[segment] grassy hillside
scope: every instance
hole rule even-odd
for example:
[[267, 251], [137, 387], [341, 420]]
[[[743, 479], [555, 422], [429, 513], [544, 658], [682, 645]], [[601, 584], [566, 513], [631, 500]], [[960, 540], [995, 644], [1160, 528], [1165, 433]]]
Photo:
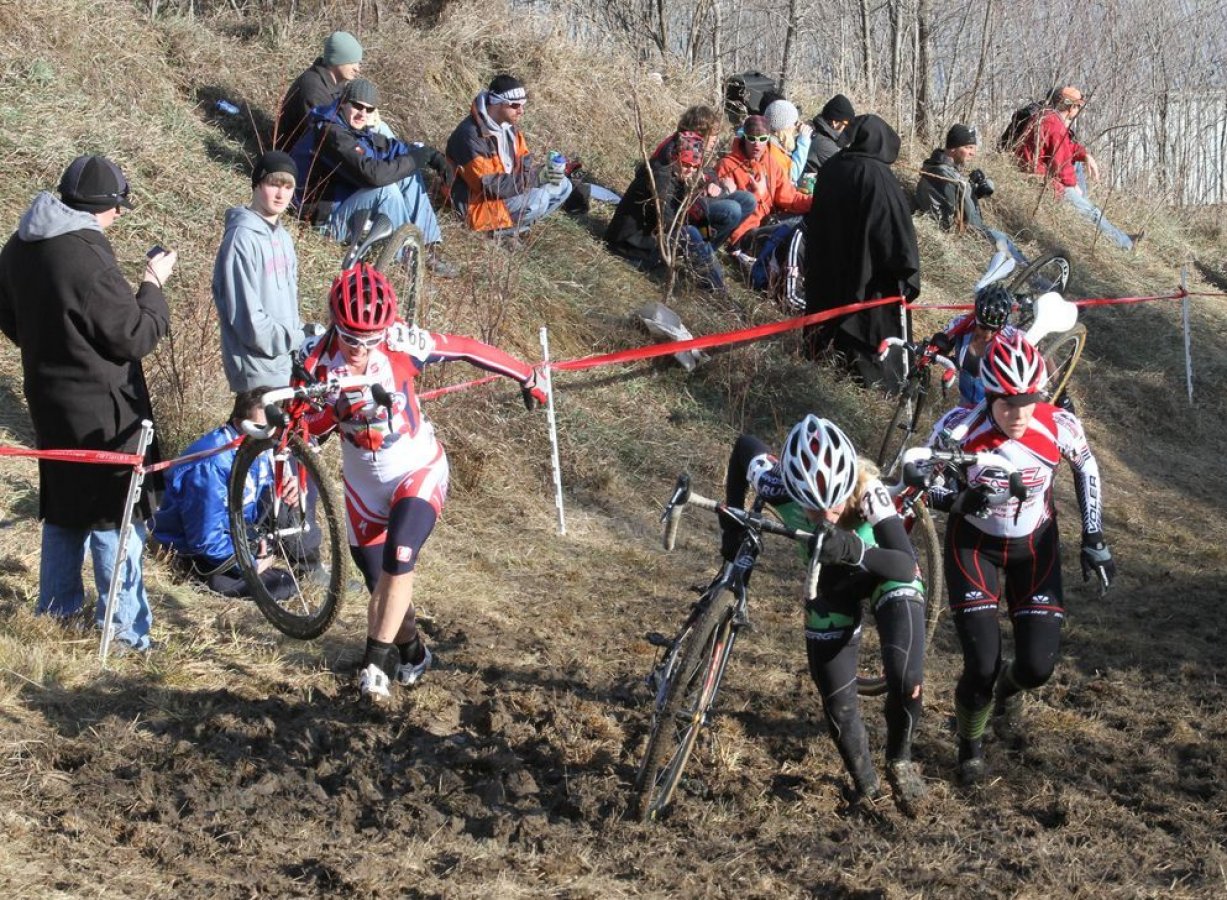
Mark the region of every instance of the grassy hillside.
[[[754, 630], [735, 653], [712, 732], [693, 762], [695, 781], [666, 825], [646, 829], [623, 819], [647, 721], [645, 630], [671, 630], [716, 559], [713, 522], [690, 514], [677, 553], [659, 552], [655, 517], [676, 472], [688, 468], [705, 491], [716, 491], [729, 441], [743, 428], [776, 440], [806, 410], [837, 419], [863, 448], [875, 446], [890, 404], [801, 359], [795, 335], [716, 354], [692, 376], [665, 361], [560, 376], [558, 412], [568, 531], [556, 536], [544, 418], [526, 413], [506, 384], [451, 396], [429, 406], [453, 464], [450, 503], [420, 565], [419, 595], [440, 667], [385, 718], [368, 719], [351, 702], [365, 619], [364, 598], [354, 593], [334, 629], [313, 645], [284, 640], [247, 604], [210, 597], [150, 566], [158, 652], [97, 671], [94, 637], [68, 634], [32, 615], [38, 569], [37, 483], [31, 462], [0, 459], [0, 891], [6, 896], [849, 896], [1220, 896], [1227, 887], [1222, 821], [1227, 705], [1223, 682], [1224, 445], [1225, 317], [1220, 298], [1193, 305], [1196, 404], [1186, 402], [1178, 306], [1168, 303], [1086, 310], [1090, 346], [1073, 388], [1104, 473], [1108, 528], [1122, 577], [1103, 601], [1084, 588], [1068, 555], [1069, 620], [1059, 673], [1028, 707], [1029, 744], [1020, 750], [992, 747], [993, 782], [972, 794], [954, 787], [951, 715], [958, 646], [947, 624], [930, 654], [926, 714], [916, 750], [933, 793], [919, 818], [852, 807], [806, 669], [796, 600], [799, 567], [790, 548], [774, 547], [755, 577]], [[333, 22], [295, 25], [230, 18], [149, 22], [124, 2], [41, 0], [0, 5], [0, 220], [8, 227], [78, 152], [104, 152], [124, 164], [139, 201], [109, 235], [133, 277], [155, 241], [181, 253], [170, 295], [174, 332], [149, 366], [162, 430], [173, 450], [221, 419], [227, 407], [208, 284], [225, 208], [247, 201], [246, 166], [287, 82], [310, 61]], [[427, 32], [397, 26], [366, 35], [365, 72], [379, 84], [397, 132], [440, 145], [493, 71], [510, 64], [534, 92], [525, 123], [531, 144], [579, 155], [606, 184], [623, 187], [636, 161], [633, 98], [637, 97], [651, 144], [703, 90], [680, 75], [657, 87], [627, 59], [573, 45], [545, 25], [462, 4]], [[555, 360], [638, 345], [646, 340], [628, 316], [659, 289], [604, 252], [598, 239], [608, 209], [585, 221], [557, 217], [519, 248], [496, 247], [444, 221], [446, 244], [464, 277], [430, 286], [423, 319], [430, 328], [479, 335], [529, 359], [538, 356], [537, 327], [548, 323]], [[1182, 217], [1153, 204], [1111, 197], [1112, 218], [1149, 236], [1135, 256], [1095, 241], [1094, 231], [992, 155], [982, 161], [999, 185], [989, 214], [1033, 251], [1068, 248], [1078, 297], [1170, 293], [1187, 261], [1193, 289], [1224, 290], [1222, 216]], [[945, 234], [919, 221], [926, 301], [963, 300], [988, 255], [979, 239]], [[765, 300], [740, 290], [727, 302], [683, 294], [674, 306], [698, 335], [779, 318]], [[17, 351], [0, 345], [0, 442], [30, 444]], [[303, 308], [317, 320], [339, 254], [306, 231], [298, 235]], [[1078, 542], [1069, 477], [1058, 490], [1066, 546]], [[430, 387], [470, 377], [451, 366], [428, 374]], [[866, 702], [866, 720], [881, 747], [881, 702]], [[906, 182], [929, 148], [914, 147], [898, 169]], [[213, 112], [220, 96], [244, 105], [238, 120]], [[946, 313], [918, 315], [921, 331], [944, 323]]]

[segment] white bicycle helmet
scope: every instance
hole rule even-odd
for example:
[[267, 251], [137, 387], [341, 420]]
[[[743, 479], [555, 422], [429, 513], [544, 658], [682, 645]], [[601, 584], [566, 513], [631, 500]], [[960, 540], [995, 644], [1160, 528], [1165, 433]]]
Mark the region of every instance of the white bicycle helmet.
[[849, 438], [834, 423], [811, 414], [807, 416], [792, 429], [786, 441], [780, 462], [784, 487], [792, 499], [809, 509], [819, 511], [832, 508], [847, 500], [854, 490], [857, 478], [857, 454]]
[[996, 335], [989, 343], [980, 367], [980, 375], [986, 395], [992, 397], [1002, 397], [1038, 394], [1043, 391], [1047, 383], [1046, 365], [1041, 354], [1019, 331], [1008, 337], [1003, 334]]

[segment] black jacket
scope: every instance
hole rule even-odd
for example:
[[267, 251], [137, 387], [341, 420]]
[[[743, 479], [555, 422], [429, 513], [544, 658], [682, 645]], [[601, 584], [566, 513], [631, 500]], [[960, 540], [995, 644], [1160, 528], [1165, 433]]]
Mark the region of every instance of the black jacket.
[[[0, 330], [21, 348], [25, 394], [39, 449], [94, 449], [135, 453], [142, 419], [152, 419], [152, 408], [140, 361], [169, 330], [169, 309], [159, 287], [145, 282], [135, 294], [120, 270], [111, 247], [92, 215], [70, 209], [48, 193], [41, 193], [22, 218], [18, 230], [0, 251]], [[71, 528], [116, 528], [121, 520], [131, 468], [40, 460], [40, 516], [53, 524]], [[147, 519], [156, 507], [161, 477], [147, 477], [138, 513]], [[156, 446], [146, 457], [148, 463], [157, 459]]]
[[[622, 256], [639, 259], [651, 257], [658, 252], [657, 238], [658, 220], [655, 198], [647, 166], [641, 163], [632, 182], [619, 203], [605, 233], [605, 240], [611, 251]], [[666, 227], [671, 224], [686, 193], [686, 185], [677, 175], [673, 165], [663, 162], [652, 162], [651, 172], [662, 201], [662, 210]]]
[[932, 215], [946, 231], [956, 227], [983, 230], [985, 226], [973, 191], [967, 176], [956, 168], [943, 149], [939, 148], [924, 162], [916, 193], [916, 207], [918, 211]]
[[335, 81], [321, 56], [291, 84], [281, 102], [276, 129], [275, 149], [289, 152], [305, 129], [310, 111], [317, 107], [330, 104], [339, 97], [345, 84]]
[[[860, 116], [848, 127], [849, 145], [821, 168], [816, 179], [813, 207], [807, 218], [806, 291], [808, 312], [816, 312], [858, 301], [897, 295], [913, 298], [920, 294], [919, 253], [912, 218], [912, 204], [890, 168], [898, 156], [900, 138], [887, 123], [874, 115]], [[869, 350], [875, 350], [882, 337], [900, 335], [899, 312], [896, 307], [880, 307], [844, 317], [835, 326]]]
[[826, 120], [818, 115], [812, 122], [814, 129], [806, 162], [803, 168], [803, 173], [817, 172], [831, 158], [846, 146], [848, 132], [837, 133]]

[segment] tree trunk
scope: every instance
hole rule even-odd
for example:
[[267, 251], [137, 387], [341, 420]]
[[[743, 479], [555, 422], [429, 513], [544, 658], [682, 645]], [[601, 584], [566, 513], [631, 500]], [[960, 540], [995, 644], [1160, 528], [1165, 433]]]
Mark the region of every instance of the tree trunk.
[[918, 0], [916, 12], [916, 65], [915, 78], [917, 86], [916, 90], [915, 117], [917, 136], [922, 140], [929, 138], [933, 128], [931, 116], [931, 0]]
[[724, 82], [723, 65], [723, 17], [722, 0], [713, 0], [712, 7], [713, 17], [712, 40], [712, 66], [714, 85], [714, 95], [717, 109], [721, 109], [723, 105], [723, 86]]
[[869, 102], [873, 103], [872, 99], [875, 92], [874, 73], [874, 63], [870, 22], [871, 18], [870, 0], [861, 0], [860, 8], [862, 58], [863, 63], [862, 76]]
[[787, 87], [795, 67], [793, 59], [796, 52], [796, 41], [799, 21], [798, 6], [798, 0], [789, 0], [788, 5], [786, 32], [779, 78], [779, 89], [781, 94], [787, 96], [788, 92]]

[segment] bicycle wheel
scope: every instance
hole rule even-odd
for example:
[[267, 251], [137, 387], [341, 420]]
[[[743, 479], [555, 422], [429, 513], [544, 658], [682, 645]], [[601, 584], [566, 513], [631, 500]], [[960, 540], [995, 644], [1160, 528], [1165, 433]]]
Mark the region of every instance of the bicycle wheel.
[[909, 378], [908, 384], [901, 394], [897, 406], [884, 435], [876, 461], [884, 478], [894, 474], [899, 466], [910, 439], [916, 432], [928, 392], [930, 375], [927, 368], [913, 378]]
[[634, 784], [634, 806], [636, 817], [645, 822], [656, 820], [669, 805], [718, 689], [733, 642], [733, 595], [726, 589], [707, 600], [706, 608], [692, 625], [678, 638], [667, 659], [658, 688], [647, 747]]
[[[322, 469], [315, 450], [295, 435], [279, 455], [272, 440], [246, 439], [238, 450], [230, 477], [228, 511], [236, 558], [248, 589], [261, 613], [280, 631], [302, 641], [317, 638], [329, 628], [339, 612], [347, 571], [348, 553], [334, 488]], [[291, 501], [283, 500], [285, 484], [295, 484], [298, 497]], [[254, 501], [250, 499], [260, 483], [268, 485]]]
[[1063, 251], [1045, 253], [1033, 261], [1014, 276], [1007, 284], [1007, 289], [1013, 294], [1032, 293], [1038, 294], [1053, 291], [1063, 294], [1068, 284], [1070, 273], [1070, 264], [1068, 258]]
[[1058, 403], [1068, 388], [1073, 373], [1085, 346], [1087, 332], [1084, 324], [1079, 323], [1068, 331], [1047, 337], [1041, 342], [1040, 351], [1044, 358], [1048, 373], [1048, 383], [1051, 403]]
[[[942, 551], [932, 516], [925, 505], [917, 504], [909, 521], [909, 536], [916, 554], [925, 590], [925, 634], [926, 646], [930, 645], [935, 635], [942, 608], [945, 604], [943, 562]], [[857, 693], [862, 696], [878, 696], [885, 693], [887, 685], [882, 662], [881, 649], [876, 627], [870, 632], [863, 624], [860, 649], [858, 654]]]
[[416, 314], [417, 304], [421, 289], [423, 248], [420, 229], [408, 222], [396, 230], [376, 251], [372, 265], [389, 276], [401, 299], [401, 317], [403, 321], [412, 323]]

